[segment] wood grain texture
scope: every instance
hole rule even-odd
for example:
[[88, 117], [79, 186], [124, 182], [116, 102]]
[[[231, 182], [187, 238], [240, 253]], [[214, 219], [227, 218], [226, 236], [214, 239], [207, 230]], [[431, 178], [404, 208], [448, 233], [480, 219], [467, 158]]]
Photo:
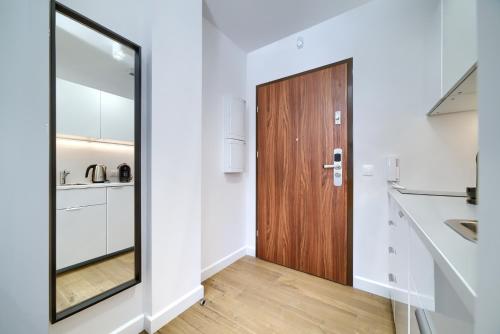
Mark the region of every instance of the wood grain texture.
[[[262, 259], [344, 284], [352, 284], [352, 230], [350, 226], [352, 222], [352, 189], [349, 185], [352, 179], [350, 162], [352, 147], [348, 138], [353, 135], [349, 131], [350, 112], [348, 96], [350, 62], [344, 62], [260, 86], [256, 89], [259, 110], [257, 118], [257, 147], [259, 154], [257, 162], [257, 256]], [[333, 164], [333, 148], [343, 148], [343, 187], [333, 187], [333, 169], [323, 169], [323, 164]], [[342, 112], [342, 125], [334, 125], [334, 115], [337, 110]]]
[[134, 279], [134, 251], [121, 255], [93, 264], [57, 275], [56, 280], [56, 310], [59, 312], [102, 293], [130, 280]]
[[395, 333], [390, 302], [386, 299], [358, 290], [251, 257], [245, 257], [204, 282], [206, 306], [196, 304], [157, 332], [159, 334], [196, 333], [213, 334], [236, 333], [285, 333], [327, 333], [346, 334], [355, 333], [359, 334], [370, 333], [374, 334]]

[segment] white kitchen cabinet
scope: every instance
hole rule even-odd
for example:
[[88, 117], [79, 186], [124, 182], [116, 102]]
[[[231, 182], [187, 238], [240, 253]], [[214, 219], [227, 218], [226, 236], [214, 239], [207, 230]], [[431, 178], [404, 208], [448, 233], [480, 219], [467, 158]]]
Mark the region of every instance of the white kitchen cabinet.
[[426, 310], [433, 311], [435, 310], [435, 301], [434, 294], [435, 290], [434, 275], [434, 261], [432, 256], [417, 234], [416, 227], [412, 226], [410, 229], [409, 237], [410, 271], [410, 280], [415, 290], [409, 290], [410, 294], [415, 294], [417, 297], [421, 306]]
[[101, 138], [104, 140], [111, 140], [133, 142], [134, 140], [134, 102], [133, 100], [116, 95], [105, 92], [101, 92]]
[[409, 224], [399, 206], [392, 200], [390, 200], [389, 219], [389, 244], [388, 248], [389, 266], [388, 280], [391, 287], [390, 291], [390, 295], [393, 307], [395, 326], [398, 334], [408, 333], [408, 325], [409, 299], [408, 291], [409, 277], [408, 252]]
[[56, 264], [57, 270], [64, 268], [106, 255], [106, 204], [100, 205], [74, 207], [57, 210], [56, 217]]
[[82, 137], [89, 138], [100, 138], [100, 91], [95, 89], [57, 78], [56, 82], [56, 105], [57, 111], [56, 126], [56, 130], [59, 135]]
[[134, 187], [130, 186], [124, 186], [122, 187], [111, 187], [107, 188], [107, 253], [109, 254], [129, 248], [134, 246]]
[[476, 0], [442, 0], [442, 56], [443, 94], [447, 93], [457, 82], [477, 61], [477, 27]]

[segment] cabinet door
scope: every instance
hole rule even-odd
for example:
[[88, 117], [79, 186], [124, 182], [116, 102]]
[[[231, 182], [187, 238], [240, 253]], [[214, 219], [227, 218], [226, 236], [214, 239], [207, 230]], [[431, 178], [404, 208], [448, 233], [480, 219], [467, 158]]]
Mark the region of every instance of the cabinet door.
[[130, 99], [104, 92], [101, 92], [101, 137], [104, 139], [132, 142], [134, 141], [134, 101]]
[[134, 246], [134, 186], [125, 186], [123, 187], [111, 187], [107, 189], [107, 229], [108, 233], [107, 246], [107, 253], [109, 254], [129, 248]]
[[443, 20], [442, 24], [443, 34], [442, 48], [443, 72], [443, 93], [448, 92], [453, 86], [471, 67], [477, 60], [477, 27], [476, 0], [442, 0], [443, 12]]
[[408, 274], [409, 270], [408, 263], [408, 255], [409, 227], [402, 211], [399, 206], [395, 201], [391, 200], [390, 205], [389, 226], [390, 232], [388, 252], [389, 256], [389, 281], [391, 288], [390, 292], [392, 301], [396, 331], [399, 334], [408, 333], [408, 305], [409, 301], [408, 288]]
[[100, 138], [100, 93], [98, 90], [57, 78], [56, 85], [56, 130], [59, 135], [75, 136], [89, 138]]
[[102, 256], [106, 254], [106, 205], [97, 205], [93, 206], [80, 207], [57, 210], [56, 231], [56, 265], [57, 269], [61, 269], [93, 259]]

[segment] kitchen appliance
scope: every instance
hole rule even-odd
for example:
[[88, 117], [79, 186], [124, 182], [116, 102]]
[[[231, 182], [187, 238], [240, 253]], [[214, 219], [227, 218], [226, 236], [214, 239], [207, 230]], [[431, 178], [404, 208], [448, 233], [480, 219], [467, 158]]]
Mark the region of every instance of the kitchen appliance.
[[92, 183], [102, 183], [107, 182], [106, 171], [107, 167], [103, 165], [95, 164], [88, 166], [87, 171], [86, 169], [85, 177], [87, 178], [89, 177], [89, 173], [92, 169], [91, 179]]
[[119, 182], [123, 183], [127, 183], [131, 181], [132, 180], [131, 169], [129, 165], [125, 163], [123, 163], [116, 168], [118, 168]]

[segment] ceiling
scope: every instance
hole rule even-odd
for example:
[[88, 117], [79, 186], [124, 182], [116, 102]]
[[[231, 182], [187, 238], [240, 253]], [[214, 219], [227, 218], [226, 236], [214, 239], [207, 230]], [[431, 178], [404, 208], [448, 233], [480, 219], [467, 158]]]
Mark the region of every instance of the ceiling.
[[315, 25], [337, 15], [366, 3], [371, 0], [204, 0], [203, 15], [241, 48], [246, 51], [252, 51], [285, 37]]
[[59, 13], [56, 16], [56, 77], [117, 95], [134, 99], [134, 79], [132, 75], [134, 68], [135, 54], [133, 50]]

